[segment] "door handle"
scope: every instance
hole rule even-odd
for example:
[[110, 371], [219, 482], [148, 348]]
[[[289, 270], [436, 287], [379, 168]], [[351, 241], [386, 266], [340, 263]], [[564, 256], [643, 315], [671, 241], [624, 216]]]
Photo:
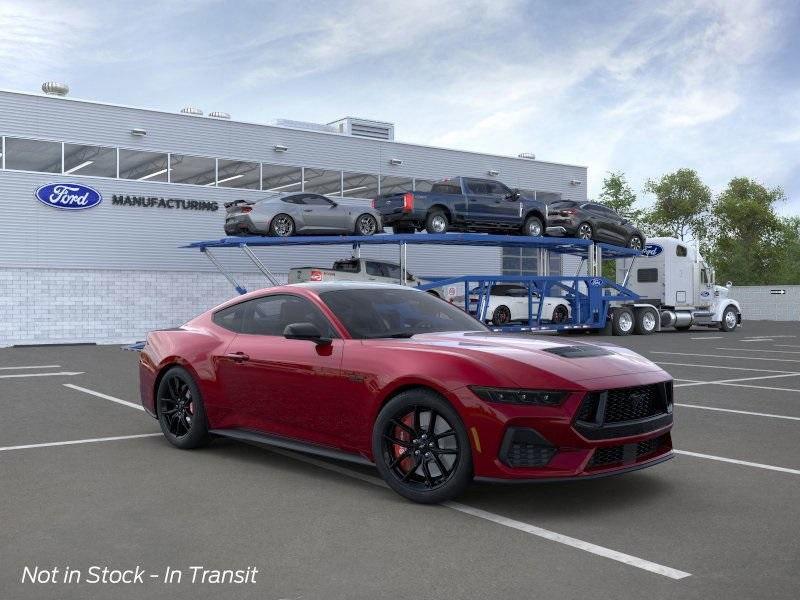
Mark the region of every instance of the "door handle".
[[237, 362], [242, 362], [250, 360], [250, 356], [242, 352], [237, 352], [235, 353], [229, 353], [225, 354], [225, 358], [231, 359]]
[[313, 212], [312, 209], [303, 209], [303, 213], [304, 212], [308, 213]]

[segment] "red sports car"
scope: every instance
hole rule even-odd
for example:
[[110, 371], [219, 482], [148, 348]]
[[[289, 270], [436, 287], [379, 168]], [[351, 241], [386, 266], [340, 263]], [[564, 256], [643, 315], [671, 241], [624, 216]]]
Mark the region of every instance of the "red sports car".
[[144, 408], [159, 421], [165, 437], [178, 448], [195, 448], [218, 435], [377, 465], [380, 475], [398, 493], [417, 502], [439, 503], [463, 492], [473, 478], [513, 481], [583, 478], [614, 474], [651, 466], [671, 458], [672, 380], [666, 372], [630, 350], [547, 337], [493, 333], [462, 310], [427, 293], [401, 286], [349, 282], [297, 284], [257, 291], [226, 302], [176, 329], [151, 332], [140, 358], [141, 397]]

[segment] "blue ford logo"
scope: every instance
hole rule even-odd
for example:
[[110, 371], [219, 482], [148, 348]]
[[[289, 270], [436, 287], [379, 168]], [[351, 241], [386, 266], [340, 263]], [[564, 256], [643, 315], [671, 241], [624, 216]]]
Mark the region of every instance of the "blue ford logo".
[[603, 285], [603, 280], [600, 278], [593, 278], [589, 280], [589, 285], [593, 287], [599, 287]]
[[79, 184], [69, 184], [60, 183], [44, 185], [35, 190], [35, 197], [42, 203], [59, 209], [70, 210], [79, 210], [94, 207], [102, 202], [102, 195], [92, 188]]
[[644, 248], [641, 252], [642, 256], [653, 257], [659, 255], [663, 251], [663, 247], [657, 244], [646, 244]]

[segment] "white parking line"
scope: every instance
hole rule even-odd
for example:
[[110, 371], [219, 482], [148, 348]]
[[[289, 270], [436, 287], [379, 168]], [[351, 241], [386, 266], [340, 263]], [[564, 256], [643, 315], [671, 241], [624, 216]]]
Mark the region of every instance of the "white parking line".
[[698, 409], [731, 413], [754, 416], [800, 421], [800, 417], [780, 415], [769, 413], [764, 413], [731, 409], [680, 403], [675, 403], [675, 406], [694, 408]]
[[[448, 501], [442, 505], [454, 510], [539, 537], [553, 541], [632, 566], [673, 579], [682, 579], [690, 576], [690, 573], [675, 569], [578, 539], [547, 530], [539, 527], [456, 502]], [[284, 450], [269, 447], [269, 451], [368, 483], [379, 486], [388, 487], [382, 480], [307, 456]]]
[[15, 370], [34, 369], [57, 368], [61, 368], [61, 365], [29, 365], [27, 366], [12, 366], [0, 367], [0, 370]]
[[691, 337], [688, 339], [695, 340], [709, 340], [718, 339], [722, 339], [726, 336], [703, 336], [699, 337]]
[[773, 338], [756, 338], [752, 339], [744, 339], [740, 340], [741, 343], [758, 342], [774, 341], [773, 340]]
[[740, 378], [722, 380], [706, 381], [684, 379], [680, 379], [680, 381], [684, 381], [689, 383], [674, 384], [676, 385], [673, 387], [687, 387], [701, 385], [726, 384], [747, 381], [760, 380], [774, 378], [779, 378], [800, 376], [800, 373], [790, 373], [786, 374], [777, 374], [754, 377]]
[[800, 348], [800, 345], [784, 344], [775, 344], [776, 347], [783, 347]]
[[63, 384], [65, 387], [79, 391], [101, 398], [123, 405], [139, 410], [143, 411], [144, 407], [140, 404], [135, 403], [108, 395], [72, 384]]
[[0, 452], [38, 448], [72, 445], [103, 442], [134, 439], [160, 436], [164, 434], [160, 433], [137, 434], [133, 435], [106, 437], [64, 441], [12, 446], [0, 447]]
[[800, 393], [800, 389], [794, 388], [787, 388], [763, 386], [754, 385], [742, 383], [733, 383], [738, 380], [718, 381], [709, 382], [705, 381], [681, 379], [677, 381], [683, 381], [688, 383], [675, 384], [674, 387], [691, 387], [711, 384], [729, 386], [739, 387], [786, 392]]
[[660, 351], [648, 351], [652, 354], [681, 355], [679, 356], [696, 356], [708, 358], [720, 358], [746, 360], [748, 361], [753, 360], [759, 360], [777, 362], [800, 362], [798, 359], [785, 359], [761, 357], [738, 356], [724, 355], [714, 355], [695, 353]]
[[745, 349], [737, 348], [729, 348], [719, 347], [714, 350], [730, 350], [744, 352], [759, 352], [768, 353], [791, 354], [800, 354], [800, 351], [773, 350], [761, 349], [749, 348]]
[[800, 470], [745, 461], [712, 455], [680, 450], [673, 450], [677, 454], [684, 455], [734, 464], [759, 468], [769, 470], [788, 473], [796, 475], [800, 475]]
[[72, 376], [77, 375], [84, 374], [84, 372], [50, 372], [46, 373], [34, 373], [16, 374], [0, 375], [0, 378], [6, 379], [11, 378], [22, 378], [35, 377], [58, 376]]
[[772, 373], [800, 374], [800, 372], [788, 371], [769, 369], [750, 368], [729, 366], [713, 365], [705, 365], [694, 363], [680, 363], [656, 361], [656, 364], [661, 365], [679, 366], [690, 367], [733, 370], [740, 371], [773, 372]]

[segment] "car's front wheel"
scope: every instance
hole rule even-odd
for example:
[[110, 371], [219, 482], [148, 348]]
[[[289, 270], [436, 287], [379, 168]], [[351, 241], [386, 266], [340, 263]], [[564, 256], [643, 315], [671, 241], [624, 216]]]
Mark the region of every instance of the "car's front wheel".
[[163, 433], [166, 439], [175, 446], [182, 449], [196, 448], [207, 444], [210, 440], [204, 407], [198, 386], [189, 372], [182, 367], [173, 367], [164, 374], [159, 383], [157, 391], [157, 417]]
[[424, 389], [413, 389], [401, 393], [388, 402], [380, 412], [373, 427], [372, 446], [374, 459], [379, 473], [390, 487], [399, 494], [413, 501], [421, 503], [440, 503], [458, 496], [467, 488], [473, 477], [471, 450], [466, 430], [458, 415], [449, 403], [433, 391]]

